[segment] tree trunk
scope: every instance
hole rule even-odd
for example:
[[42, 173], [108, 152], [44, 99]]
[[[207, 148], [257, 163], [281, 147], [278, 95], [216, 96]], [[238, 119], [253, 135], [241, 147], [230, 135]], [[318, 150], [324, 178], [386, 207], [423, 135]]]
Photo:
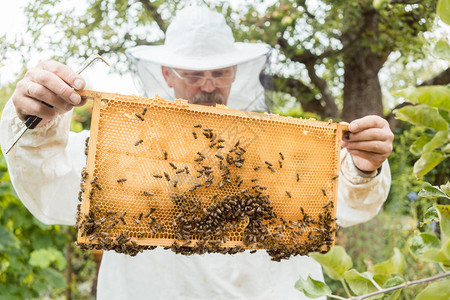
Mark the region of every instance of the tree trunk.
[[376, 9], [372, 9], [365, 11], [362, 15], [361, 22], [363, 22], [362, 30], [349, 31], [344, 35], [343, 39], [356, 35], [360, 37], [356, 39], [352, 38], [355, 42], [345, 51], [343, 60], [345, 65], [343, 103], [342, 119], [349, 122], [355, 119], [368, 115], [376, 115], [383, 116], [383, 111], [381, 87], [378, 77], [378, 73], [386, 60], [390, 52], [388, 49], [372, 51], [370, 46], [378, 48], [378, 29], [379, 15]]
[[[382, 64], [373, 61], [380, 60], [375, 55], [356, 53], [353, 57], [347, 59], [347, 63], [345, 64], [344, 85], [344, 102], [343, 106], [342, 119], [349, 122], [355, 119], [368, 115], [376, 115], [383, 116], [382, 96], [380, 83], [378, 77], [378, 73]], [[371, 51], [366, 49], [366, 52]]]

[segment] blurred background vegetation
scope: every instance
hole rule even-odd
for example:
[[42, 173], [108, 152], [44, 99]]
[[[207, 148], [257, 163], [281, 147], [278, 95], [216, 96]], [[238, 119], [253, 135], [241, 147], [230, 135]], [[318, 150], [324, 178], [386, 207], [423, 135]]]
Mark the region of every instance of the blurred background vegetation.
[[[409, 152], [410, 145], [421, 135], [430, 134], [426, 130], [395, 119], [392, 110], [409, 104], [404, 99], [392, 96], [391, 92], [402, 88], [436, 84], [447, 85], [450, 81], [449, 61], [435, 57], [432, 50], [440, 38], [448, 39], [450, 29], [435, 16], [437, 1], [387, 0], [330, 1], [326, 0], [238, 1], [212, 1], [197, 1], [223, 12], [233, 30], [237, 41], [265, 42], [274, 48], [270, 75], [274, 78], [271, 96], [275, 112], [286, 116], [350, 121], [367, 114], [376, 114], [387, 118], [395, 135], [394, 150], [389, 160], [393, 179], [389, 197], [382, 212], [372, 221], [356, 226], [340, 229], [336, 243], [345, 247], [358, 268], [364, 269], [366, 259], [376, 263], [391, 257], [394, 246], [407, 253], [406, 243], [415, 231], [436, 231], [434, 223], [419, 227], [420, 218], [430, 205], [429, 200], [417, 196], [421, 184], [426, 181], [434, 185], [443, 185], [450, 177], [450, 168], [448, 159], [418, 181], [413, 174], [413, 166], [418, 157]], [[31, 2], [24, 8], [28, 29], [23, 34], [14, 37], [0, 36], [1, 67], [8, 65], [8, 61], [13, 59], [22, 66], [15, 77], [0, 86], [0, 111], [13, 92], [16, 82], [35, 59], [52, 58], [71, 65], [79, 65], [84, 58], [96, 51], [114, 63], [112, 72], [125, 74], [129, 71], [124, 54], [126, 48], [138, 45], [163, 43], [165, 30], [176, 11], [193, 1], [103, 0], [78, 1], [76, 5], [60, 0], [37, 0]], [[0, 161], [0, 296], [8, 295], [8, 299], [43, 298], [94, 299], [97, 264], [91, 253], [74, 248], [75, 233], [72, 227], [44, 225], [34, 218], [16, 197], [10, 182], [5, 161], [2, 155]], [[408, 257], [409, 281], [438, 273], [439, 266]], [[91, 107], [75, 108], [71, 130], [78, 131], [89, 128]], [[411, 299], [416, 292], [414, 287], [403, 292], [402, 299]], [[343, 294], [336, 285], [333, 290]]]

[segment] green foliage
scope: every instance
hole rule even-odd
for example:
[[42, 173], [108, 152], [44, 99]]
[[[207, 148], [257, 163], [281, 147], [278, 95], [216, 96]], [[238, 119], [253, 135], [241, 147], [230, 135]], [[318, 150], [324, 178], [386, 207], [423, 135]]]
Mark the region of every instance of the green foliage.
[[449, 156], [446, 152], [449, 146], [450, 141], [449, 136], [449, 126], [450, 120], [449, 116], [450, 108], [450, 86], [432, 86], [428, 87], [412, 88], [401, 91], [397, 94], [418, 105], [403, 107], [396, 112], [398, 118], [409, 122], [417, 126], [427, 128], [434, 131], [433, 137], [420, 137], [412, 146], [413, 152], [421, 156], [414, 166], [414, 173], [418, 179], [430, 171]]
[[449, 298], [449, 294], [448, 289], [449, 291], [450, 280], [442, 280], [444, 281], [439, 281], [431, 284], [418, 294], [415, 300], [448, 300]]
[[348, 270], [353, 266], [351, 258], [347, 255], [344, 248], [339, 246], [334, 246], [329, 252], [325, 254], [317, 253], [311, 253], [309, 256], [319, 262], [323, 267], [327, 275], [331, 278], [335, 280], [342, 280], [344, 273]]
[[327, 285], [320, 281], [315, 280], [308, 276], [308, 277], [305, 281], [301, 276], [300, 279], [296, 282], [295, 287], [295, 288], [302, 292], [308, 297], [313, 298], [317, 298], [323, 296], [329, 295], [331, 294], [331, 290], [330, 289]]
[[[432, 132], [432, 136], [417, 138], [411, 148], [413, 153], [421, 156], [414, 166], [414, 173], [418, 179], [431, 171], [442, 161], [448, 157], [445, 151], [448, 147], [449, 142], [448, 133], [450, 120], [448, 112], [449, 95], [447, 87], [430, 87], [423, 89], [412, 89], [400, 92], [400, 95], [410, 100], [416, 106], [407, 106], [397, 111], [397, 116], [402, 119]], [[396, 248], [391, 258], [374, 266], [369, 263], [366, 271], [361, 273], [354, 269], [350, 269], [353, 264], [351, 257], [346, 253], [343, 247], [335, 246], [328, 254], [311, 253], [310, 256], [321, 264], [327, 274], [331, 279], [340, 281], [348, 297], [371, 295], [370, 299], [376, 299], [384, 296], [387, 287], [394, 287], [398, 290], [405, 288], [401, 283], [405, 281], [402, 274], [405, 269], [406, 261], [400, 250]], [[449, 277], [450, 259], [450, 205], [435, 204], [433, 209], [428, 209], [422, 224], [438, 222], [440, 226], [439, 235], [429, 232], [418, 232], [408, 241], [408, 249], [415, 258], [427, 262], [439, 264], [446, 273], [442, 276]], [[450, 295], [447, 284], [448, 280], [434, 282], [417, 295], [416, 299], [448, 299]], [[450, 182], [439, 186], [433, 186], [428, 183], [424, 183], [419, 195], [427, 199], [437, 198], [449, 200]], [[402, 293], [398, 291], [391, 291], [386, 299], [397, 299]], [[324, 290], [323, 282], [317, 282], [317, 286]], [[415, 284], [425, 282], [419, 279]]]
[[443, 22], [444, 22], [450, 25], [450, 1], [448, 0], [439, 0], [437, 7], [437, 13]]
[[[4, 159], [1, 155], [0, 160], [0, 248], [0, 298], [15, 299], [34, 298], [45, 295], [50, 296], [61, 293], [65, 286], [65, 282], [62, 270], [66, 263], [62, 250], [67, 242], [67, 238], [60, 226], [47, 226], [41, 223], [32, 216], [15, 196], [10, 183]], [[53, 255], [50, 259], [45, 260], [43, 256], [46, 250]]]

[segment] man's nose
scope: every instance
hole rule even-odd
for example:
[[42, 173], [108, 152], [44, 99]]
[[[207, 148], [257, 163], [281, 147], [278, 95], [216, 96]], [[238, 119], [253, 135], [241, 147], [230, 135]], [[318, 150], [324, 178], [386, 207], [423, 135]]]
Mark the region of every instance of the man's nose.
[[210, 78], [209, 77], [201, 87], [201, 89], [202, 91], [210, 93], [216, 89], [213, 79]]

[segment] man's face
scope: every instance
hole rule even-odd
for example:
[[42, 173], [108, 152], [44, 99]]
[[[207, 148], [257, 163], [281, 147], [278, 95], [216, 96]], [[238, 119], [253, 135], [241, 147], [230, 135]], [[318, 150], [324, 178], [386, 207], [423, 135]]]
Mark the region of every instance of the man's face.
[[229, 95], [232, 83], [235, 80], [236, 66], [219, 69], [203, 71], [199, 71], [179, 69], [164, 67], [163, 65], [162, 72], [164, 77], [169, 87], [173, 87], [174, 89], [175, 97], [185, 99], [189, 101], [189, 103], [211, 106], [218, 104], [226, 105]]

